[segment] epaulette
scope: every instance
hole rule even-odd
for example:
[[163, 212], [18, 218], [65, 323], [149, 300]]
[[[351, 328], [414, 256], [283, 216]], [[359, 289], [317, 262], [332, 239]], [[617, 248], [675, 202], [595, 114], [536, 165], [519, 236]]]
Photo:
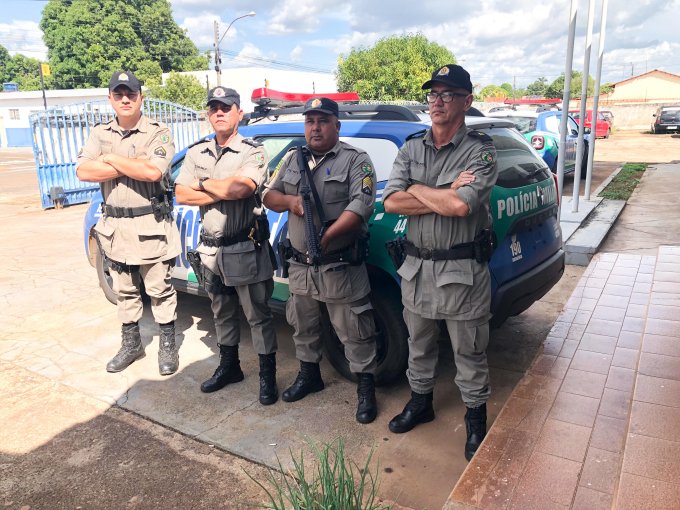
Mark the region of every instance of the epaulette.
[[468, 136], [470, 136], [478, 139], [483, 142], [492, 142], [492, 138], [488, 135], [487, 134], [480, 131], [474, 130], [472, 130], [468, 132]]
[[427, 129], [423, 129], [423, 130], [418, 131], [406, 137], [406, 141], [417, 138], [421, 138], [424, 137], [427, 131]]
[[251, 138], [244, 138], [242, 139], [242, 143], [244, 143], [250, 145], [254, 147], [262, 147], [263, 145], [262, 143], [258, 141]]
[[209, 135], [207, 136], [202, 138], [194, 142], [187, 146], [187, 150], [192, 147], [200, 144], [206, 142], [214, 140], [214, 137], [212, 137]]

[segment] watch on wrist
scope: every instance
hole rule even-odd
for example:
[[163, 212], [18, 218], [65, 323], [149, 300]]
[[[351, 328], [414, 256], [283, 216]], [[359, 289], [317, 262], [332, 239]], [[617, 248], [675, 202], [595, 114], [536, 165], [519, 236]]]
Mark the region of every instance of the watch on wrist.
[[204, 182], [209, 178], [207, 177], [201, 177], [200, 179], [199, 177], [198, 183], [200, 190], [205, 191], [206, 191], [205, 187], [204, 186]]

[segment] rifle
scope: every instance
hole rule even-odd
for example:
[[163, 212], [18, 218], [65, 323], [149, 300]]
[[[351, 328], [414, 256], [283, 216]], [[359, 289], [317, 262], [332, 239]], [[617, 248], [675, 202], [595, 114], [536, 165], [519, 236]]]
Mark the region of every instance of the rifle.
[[[314, 223], [312, 200], [312, 193], [317, 190], [312, 187], [311, 178], [308, 165], [308, 161], [305, 153], [306, 149], [298, 146], [297, 153], [298, 166], [301, 174], [301, 179], [300, 192], [303, 202], [305, 233], [307, 244], [307, 254], [310, 262], [314, 267], [317, 272], [321, 261], [321, 250], [320, 241], [323, 231], [317, 232]], [[321, 224], [325, 223], [322, 210], [318, 201], [318, 197], [314, 193], [316, 203], [320, 216]]]

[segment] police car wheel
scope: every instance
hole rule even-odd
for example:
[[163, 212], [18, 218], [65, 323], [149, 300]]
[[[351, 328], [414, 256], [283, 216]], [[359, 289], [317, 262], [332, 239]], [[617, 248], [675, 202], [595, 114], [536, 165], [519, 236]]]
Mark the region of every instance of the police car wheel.
[[[375, 376], [376, 385], [386, 385], [399, 378], [404, 376], [408, 360], [408, 332], [402, 316], [403, 307], [399, 289], [393, 282], [371, 281], [371, 285], [373, 289], [381, 288], [380, 294], [372, 292], [370, 296], [374, 309], [374, 318], [376, 326], [377, 360], [377, 366]], [[351, 371], [344, 352], [344, 347], [335, 333], [330, 323], [327, 312], [323, 309], [321, 323], [323, 342], [326, 356], [333, 367], [344, 377], [352, 381], [357, 381], [356, 376]]]
[[113, 289], [109, 266], [105, 258], [101, 254], [99, 250], [97, 250], [96, 257], [96, 267], [99, 284], [107, 300], [114, 304], [117, 304], [117, 294]]

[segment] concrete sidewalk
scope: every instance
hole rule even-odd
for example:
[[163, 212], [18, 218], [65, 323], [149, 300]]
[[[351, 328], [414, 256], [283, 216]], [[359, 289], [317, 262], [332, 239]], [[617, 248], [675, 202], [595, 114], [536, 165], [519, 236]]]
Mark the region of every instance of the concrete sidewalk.
[[445, 509], [614, 509], [619, 510], [680, 508], [680, 321], [680, 205], [674, 193], [680, 178], [680, 164], [649, 167], [600, 252], [594, 257], [543, 345], [543, 349], [498, 416], [483, 445], [458, 482], [446, 504]]

